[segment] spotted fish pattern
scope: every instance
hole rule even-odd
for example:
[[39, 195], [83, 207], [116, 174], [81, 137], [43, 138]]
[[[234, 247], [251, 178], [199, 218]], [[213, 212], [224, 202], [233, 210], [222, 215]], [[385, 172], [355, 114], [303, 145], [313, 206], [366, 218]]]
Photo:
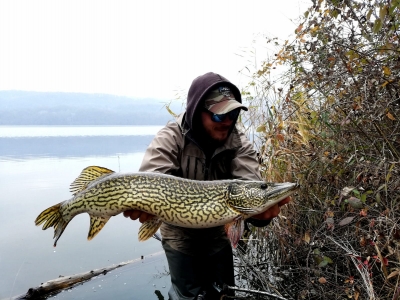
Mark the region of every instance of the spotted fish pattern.
[[[298, 187], [296, 183], [268, 183], [260, 181], [227, 180], [211, 181], [199, 181], [185, 179], [164, 174], [143, 172], [135, 173], [116, 173], [106, 168], [95, 166], [91, 166], [84, 169], [79, 176], [71, 185], [72, 198], [57, 204], [43, 211], [35, 220], [36, 225], [43, 225], [43, 230], [54, 227], [54, 247], [69, 223], [76, 215], [87, 212], [90, 216], [90, 227], [88, 235], [89, 240], [99, 233], [110, 218], [126, 210], [137, 209], [156, 216], [150, 220], [143, 223], [139, 230], [139, 240], [143, 241], [153, 236], [163, 222], [187, 228], [206, 228], [224, 225], [228, 228], [240, 228], [244, 226], [236, 226], [245, 219], [264, 211], [295, 192]], [[232, 241], [234, 245], [238, 241]], [[237, 233], [231, 235], [242, 235]]]

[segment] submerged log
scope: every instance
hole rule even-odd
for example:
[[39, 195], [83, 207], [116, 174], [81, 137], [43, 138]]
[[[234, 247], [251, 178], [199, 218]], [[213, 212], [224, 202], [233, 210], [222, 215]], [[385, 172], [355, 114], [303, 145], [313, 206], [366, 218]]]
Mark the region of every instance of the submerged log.
[[[142, 261], [145, 258], [142, 255], [141, 258], [136, 259], [114, 265], [77, 274], [69, 276], [60, 276], [60, 277], [40, 284], [40, 286], [29, 288], [26, 294], [24, 294], [10, 298], [10, 300], [37, 299], [44, 299], [50, 296], [56, 295], [64, 290], [72, 287], [78, 284], [81, 284], [88, 281], [94, 277], [101, 275], [105, 275], [109, 272], [113, 270], [124, 266]], [[163, 251], [159, 251], [148, 256], [157, 256], [164, 253]]]

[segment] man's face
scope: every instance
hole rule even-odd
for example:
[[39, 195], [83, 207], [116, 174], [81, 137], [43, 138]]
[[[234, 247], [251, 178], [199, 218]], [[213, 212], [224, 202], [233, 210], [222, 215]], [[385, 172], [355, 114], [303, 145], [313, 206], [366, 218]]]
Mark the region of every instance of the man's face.
[[221, 122], [214, 122], [211, 118], [211, 113], [205, 110], [204, 109], [201, 113], [201, 118], [203, 126], [203, 127], [208, 135], [214, 140], [220, 142], [224, 142], [228, 137], [230, 130], [233, 125], [235, 121], [236, 120], [232, 120], [228, 117], [227, 117]]

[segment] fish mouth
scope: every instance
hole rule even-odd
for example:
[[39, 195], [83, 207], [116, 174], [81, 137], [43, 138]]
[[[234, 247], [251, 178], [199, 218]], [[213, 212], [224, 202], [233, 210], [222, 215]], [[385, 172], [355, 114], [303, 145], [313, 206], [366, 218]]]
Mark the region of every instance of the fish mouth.
[[251, 207], [245, 206], [247, 205], [242, 206], [233, 204], [232, 207], [236, 210], [244, 214], [251, 215], [255, 215], [263, 212], [280, 202], [294, 193], [300, 186], [296, 183], [284, 182], [286, 183], [271, 183], [265, 182], [261, 188], [264, 189], [264, 195], [260, 198], [256, 199], [252, 204]]
[[279, 202], [279, 201], [284, 199], [294, 193], [301, 186], [297, 183], [286, 182], [284, 183], [271, 183], [267, 184], [271, 189], [272, 190], [267, 193], [266, 198], [272, 198], [271, 201], [275, 202]]
[[296, 190], [300, 187], [298, 183], [284, 182], [286, 183], [276, 183], [272, 184], [271, 196], [277, 194]]

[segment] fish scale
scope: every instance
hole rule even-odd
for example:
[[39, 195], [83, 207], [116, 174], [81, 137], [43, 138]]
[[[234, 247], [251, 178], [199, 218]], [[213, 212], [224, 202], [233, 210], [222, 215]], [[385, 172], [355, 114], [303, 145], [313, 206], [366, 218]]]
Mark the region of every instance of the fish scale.
[[199, 181], [186, 179], [158, 173], [116, 173], [106, 168], [92, 166], [84, 169], [80, 175], [71, 185], [72, 198], [57, 204], [43, 211], [35, 220], [36, 226], [44, 223], [43, 230], [54, 226], [54, 247], [69, 223], [76, 215], [87, 212], [90, 216], [90, 226], [88, 240], [92, 239], [104, 226], [111, 217], [127, 210], [137, 209], [155, 215], [153, 219], [143, 223], [139, 230], [139, 240], [145, 240], [151, 237], [158, 229], [163, 222], [178, 226], [190, 228], [207, 228], [225, 225], [232, 244], [236, 245], [241, 232], [231, 232], [236, 228], [243, 228], [237, 224], [254, 215], [259, 214], [295, 192], [298, 187], [296, 183], [268, 183], [261, 181], [228, 180], [208, 181]]

